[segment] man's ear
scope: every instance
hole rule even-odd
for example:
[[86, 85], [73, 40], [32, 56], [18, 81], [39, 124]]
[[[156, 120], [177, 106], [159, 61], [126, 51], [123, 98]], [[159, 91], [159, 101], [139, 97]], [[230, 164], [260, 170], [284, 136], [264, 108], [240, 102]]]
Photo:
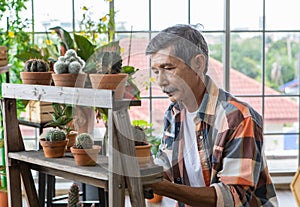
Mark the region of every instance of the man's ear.
[[203, 74], [204, 70], [205, 72], [206, 64], [206, 59], [204, 55], [203, 54], [200, 54], [196, 55], [193, 59], [192, 57], [191, 65], [194, 71], [198, 74]]

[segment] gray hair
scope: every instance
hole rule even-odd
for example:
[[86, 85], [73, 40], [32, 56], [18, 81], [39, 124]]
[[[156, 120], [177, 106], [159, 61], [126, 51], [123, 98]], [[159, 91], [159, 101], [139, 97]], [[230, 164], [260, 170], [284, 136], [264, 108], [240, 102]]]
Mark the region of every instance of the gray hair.
[[170, 46], [173, 47], [174, 54], [173, 55], [181, 59], [188, 65], [190, 65], [192, 58], [199, 54], [203, 54], [206, 59], [206, 68], [204, 74], [206, 73], [208, 66], [208, 47], [206, 42], [200, 31], [195, 28], [195, 27], [188, 25], [181, 24], [177, 24], [177, 25], [167, 28], [158, 33], [149, 43], [146, 49], [146, 55], [150, 55], [155, 53], [162, 49], [164, 49]]

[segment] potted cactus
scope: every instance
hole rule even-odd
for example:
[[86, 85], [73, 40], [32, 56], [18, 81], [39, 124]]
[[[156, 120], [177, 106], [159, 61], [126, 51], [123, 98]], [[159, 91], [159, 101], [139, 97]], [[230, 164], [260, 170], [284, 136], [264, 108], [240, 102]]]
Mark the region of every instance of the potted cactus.
[[81, 166], [92, 166], [96, 165], [98, 155], [101, 149], [101, 146], [97, 145], [94, 145], [94, 141], [92, 136], [90, 134], [86, 133], [82, 133], [77, 135], [74, 146], [71, 147], [71, 151], [74, 157], [76, 165]]
[[122, 71], [122, 59], [120, 53], [120, 49], [119, 42], [112, 42], [110, 43], [95, 50], [95, 51], [86, 62], [86, 66], [82, 69], [89, 74], [89, 78], [92, 88], [101, 89], [107, 89], [116, 91], [114, 97], [117, 99], [122, 99], [124, 95], [125, 90], [125, 86], [128, 78], [128, 74], [123, 72]]
[[67, 50], [64, 56], [60, 56], [53, 66], [55, 72], [52, 76], [55, 86], [77, 87], [84, 87], [85, 82], [87, 75], [81, 71], [84, 66], [86, 62], [79, 57], [74, 49], [70, 49], [68, 50]]
[[73, 106], [68, 104], [52, 103], [53, 111], [54, 112], [49, 114], [52, 116], [52, 120], [45, 124], [45, 127], [50, 127], [57, 128], [61, 129], [65, 131], [68, 142], [66, 151], [68, 152], [70, 151], [70, 147], [74, 145], [77, 134], [77, 133], [78, 132], [73, 129], [73, 110], [74, 110]]
[[45, 61], [42, 59], [30, 59], [26, 61], [24, 67], [24, 72], [20, 72], [21, 77], [23, 84], [32, 84], [45, 85], [49, 85], [51, 84], [52, 76], [51, 78], [52, 73], [53, 72], [49, 71], [49, 64]]
[[41, 135], [40, 142], [41, 146], [43, 147], [44, 155], [47, 158], [56, 158], [63, 157], [68, 141], [66, 138], [66, 135], [64, 131], [60, 129], [50, 129]]

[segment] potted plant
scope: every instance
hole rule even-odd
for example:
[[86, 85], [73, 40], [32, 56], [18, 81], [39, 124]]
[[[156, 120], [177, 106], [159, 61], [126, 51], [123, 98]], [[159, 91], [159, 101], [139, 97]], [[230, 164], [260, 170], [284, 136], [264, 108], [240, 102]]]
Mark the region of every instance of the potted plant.
[[23, 84], [32, 84], [45, 85], [49, 85], [51, 84], [52, 76], [51, 78], [52, 73], [53, 72], [49, 71], [49, 64], [45, 61], [42, 59], [30, 59], [26, 61], [24, 67], [24, 71], [20, 73]]
[[82, 133], [77, 135], [76, 140], [74, 146], [71, 147], [71, 151], [74, 157], [76, 165], [81, 166], [95, 166], [98, 158], [98, 155], [102, 147], [98, 145], [94, 145], [94, 141], [92, 136], [90, 134], [86, 133]]
[[60, 56], [56, 62], [54, 63], [53, 68], [55, 73], [52, 76], [55, 86], [77, 87], [84, 87], [85, 81], [87, 75], [81, 71], [84, 66], [86, 62], [79, 57], [74, 49], [71, 49], [67, 50], [64, 56]]
[[44, 156], [47, 158], [59, 158], [64, 156], [64, 154], [68, 140], [66, 139], [66, 135], [64, 131], [60, 129], [51, 129], [47, 130], [44, 138], [44, 132], [41, 136], [40, 143], [42, 147], [44, 152]]
[[115, 95], [113, 96], [117, 99], [122, 99], [124, 95], [125, 88], [126, 82], [128, 78], [128, 73], [122, 73], [122, 59], [120, 53], [120, 48], [118, 40], [117, 42], [112, 42], [104, 46], [97, 48], [95, 51], [86, 62], [86, 64], [83, 70], [90, 75], [89, 77], [92, 88], [100, 89], [104, 89], [115, 90]]
[[146, 140], [146, 136], [144, 131], [141, 127], [137, 126], [133, 126], [133, 133], [135, 137], [136, 140], [139, 140], [137, 141], [135, 141], [135, 148], [136, 156], [140, 165], [148, 163], [151, 161], [151, 149], [152, 145]]
[[[132, 125], [134, 125], [136, 129], [139, 129], [139, 131], [142, 131], [145, 137], [146, 143], [149, 143], [151, 147], [150, 148], [152, 149], [150, 149], [152, 157], [155, 158], [157, 153], [159, 149], [159, 145], [161, 144], [161, 138], [153, 135], [153, 131], [152, 124], [144, 120], [134, 120], [132, 123]], [[160, 203], [162, 200], [163, 198], [164, 197], [155, 193], [153, 194], [153, 198], [149, 199], [147, 199], [148, 202], [153, 203]], [[136, 153], [138, 153], [138, 146], [135, 146], [136, 149]], [[136, 142], [136, 145], [140, 143]]]
[[70, 151], [70, 147], [74, 145], [77, 134], [77, 133], [73, 128], [73, 122], [72, 124], [73, 118], [73, 107], [72, 105], [56, 103], [52, 103], [53, 111], [54, 112], [49, 114], [52, 116], [52, 121], [49, 122], [45, 124], [45, 127], [49, 127], [58, 128], [65, 131], [68, 142], [67, 146], [66, 151]]

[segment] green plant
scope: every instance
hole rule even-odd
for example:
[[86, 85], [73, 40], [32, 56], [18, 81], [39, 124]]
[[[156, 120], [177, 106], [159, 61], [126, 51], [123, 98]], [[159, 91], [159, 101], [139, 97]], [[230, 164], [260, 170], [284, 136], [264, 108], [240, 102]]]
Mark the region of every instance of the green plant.
[[24, 69], [25, 72], [48, 72], [49, 70], [49, 64], [42, 59], [37, 59], [33, 58], [35, 59], [30, 59], [25, 62]]
[[82, 69], [85, 64], [85, 61], [80, 58], [82, 57], [79, 57], [74, 49], [70, 49], [68, 50], [67, 50], [64, 56], [60, 56], [56, 62], [54, 64], [54, 71], [56, 74], [69, 73], [73, 74], [77, 74], [82, 72]]
[[71, 207], [80, 207], [82, 206], [79, 200], [79, 186], [75, 183], [73, 183], [70, 188], [68, 194], [68, 205], [66, 206]]
[[60, 129], [50, 129], [46, 132], [45, 139], [46, 141], [53, 142], [58, 141], [62, 141], [66, 139], [66, 135], [64, 131]]
[[73, 107], [72, 105], [56, 103], [52, 103], [53, 111], [54, 109], [53, 113], [49, 114], [52, 116], [52, 121], [49, 122], [44, 126], [48, 127], [52, 127], [61, 129], [65, 131], [67, 136], [72, 131], [74, 131], [74, 129], [72, 128], [70, 123], [73, 119]]
[[80, 149], [91, 149], [93, 147], [94, 143], [94, 141], [91, 135], [87, 133], [82, 133], [78, 135], [77, 135], [75, 143], [75, 148]]
[[144, 120], [133, 120], [132, 123], [133, 126], [142, 130], [145, 135], [145, 139], [148, 140], [146, 141], [152, 145], [151, 150], [151, 152], [153, 155], [155, 157], [159, 149], [159, 145], [161, 144], [161, 139], [159, 136], [155, 136], [153, 135], [154, 129], [152, 128], [152, 124]]

